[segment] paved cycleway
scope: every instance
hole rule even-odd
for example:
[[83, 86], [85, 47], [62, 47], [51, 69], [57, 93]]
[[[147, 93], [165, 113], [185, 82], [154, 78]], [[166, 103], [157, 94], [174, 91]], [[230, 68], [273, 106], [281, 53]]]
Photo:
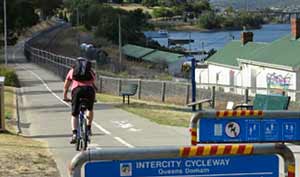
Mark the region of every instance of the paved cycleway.
[[[29, 137], [47, 142], [51, 153], [52, 153], [62, 177], [67, 177], [67, 168], [69, 163], [76, 153], [74, 146], [69, 144], [71, 132], [70, 123], [70, 105], [62, 101], [62, 94], [63, 82], [55, 74], [36, 65], [31, 63], [27, 63], [23, 54], [23, 48], [24, 42], [21, 42], [9, 50], [9, 58], [10, 62], [16, 62], [15, 67], [22, 86], [20, 90], [21, 94], [20, 101], [22, 129], [24, 135]], [[93, 134], [91, 148], [97, 148], [101, 149], [108, 148], [126, 147], [130, 148], [146, 146], [158, 146], [189, 145], [190, 139], [188, 129], [184, 128], [158, 125], [146, 119], [116, 108], [112, 104], [96, 103], [95, 108], [95, 115], [93, 127]], [[299, 156], [300, 150], [299, 146], [293, 145], [289, 145], [296, 154], [297, 161], [296, 166], [298, 167]], [[300, 169], [296, 168], [297, 172]]]
[[[31, 63], [26, 63], [23, 54], [23, 43], [20, 43], [10, 50], [9, 60], [16, 62], [16, 70], [22, 87], [20, 90], [21, 94], [20, 101], [22, 129], [24, 135], [47, 142], [56, 162], [62, 177], [67, 177], [67, 168], [69, 163], [76, 153], [74, 145], [69, 144], [71, 132], [70, 123], [70, 105], [62, 101], [63, 82], [53, 73]], [[189, 145], [189, 133], [187, 128], [183, 128], [159, 125], [146, 119], [116, 108], [112, 104], [96, 103], [95, 108], [94, 124], [92, 128], [93, 132], [91, 148], [109, 148], [126, 147], [131, 148], [145, 146], [154, 146], [185, 145]]]

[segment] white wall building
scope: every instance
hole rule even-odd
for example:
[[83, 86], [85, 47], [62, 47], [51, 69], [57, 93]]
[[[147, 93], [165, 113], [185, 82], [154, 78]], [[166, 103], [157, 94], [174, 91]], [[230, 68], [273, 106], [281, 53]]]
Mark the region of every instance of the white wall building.
[[[196, 82], [200, 84], [206, 84], [226, 85], [223, 90], [226, 92], [232, 92], [240, 94], [244, 93], [243, 88], [247, 87], [251, 89], [250, 93], [253, 97], [255, 93], [270, 94], [279, 94], [285, 91], [290, 96], [292, 101], [300, 100], [300, 95], [295, 91], [300, 90], [300, 20], [294, 18], [291, 20], [292, 30], [291, 35], [288, 35], [271, 43], [261, 43], [253, 42], [253, 32], [241, 32], [241, 41], [232, 41], [212, 56], [207, 60], [208, 68], [206, 69], [196, 69]], [[235, 86], [235, 88], [230, 88], [230, 86]]]

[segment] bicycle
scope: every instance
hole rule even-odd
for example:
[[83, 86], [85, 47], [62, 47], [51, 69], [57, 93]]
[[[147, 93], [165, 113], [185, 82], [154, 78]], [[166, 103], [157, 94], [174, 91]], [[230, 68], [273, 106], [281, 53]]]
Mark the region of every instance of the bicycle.
[[[80, 98], [80, 103], [79, 110], [80, 110], [77, 121], [77, 133], [75, 147], [76, 151], [84, 151], [87, 149], [88, 145], [89, 142], [90, 144], [90, 139], [89, 134], [87, 131], [87, 120], [86, 115], [85, 113], [87, 109], [86, 106], [88, 100], [84, 98]], [[70, 102], [71, 102], [71, 100], [65, 100], [63, 101]]]

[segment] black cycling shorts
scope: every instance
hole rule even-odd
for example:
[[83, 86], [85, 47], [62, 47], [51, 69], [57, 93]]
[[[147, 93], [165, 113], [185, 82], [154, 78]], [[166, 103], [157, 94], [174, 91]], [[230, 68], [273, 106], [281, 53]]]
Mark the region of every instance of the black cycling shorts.
[[89, 86], [81, 86], [74, 88], [72, 91], [72, 115], [76, 117], [77, 116], [78, 116], [80, 111], [79, 109], [80, 103], [80, 99], [87, 99], [86, 104], [86, 106], [87, 110], [92, 111], [93, 109], [95, 97], [95, 91], [93, 87]]

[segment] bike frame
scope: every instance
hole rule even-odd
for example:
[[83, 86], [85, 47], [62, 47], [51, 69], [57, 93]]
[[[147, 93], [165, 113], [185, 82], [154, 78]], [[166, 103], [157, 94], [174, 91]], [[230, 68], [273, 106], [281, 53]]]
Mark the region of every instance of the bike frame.
[[86, 150], [87, 148], [88, 135], [87, 132], [87, 126], [86, 128], [87, 122], [85, 113], [86, 109], [82, 107], [82, 104], [80, 107], [80, 110], [77, 121], [77, 133], [76, 150], [78, 151], [82, 150]]

